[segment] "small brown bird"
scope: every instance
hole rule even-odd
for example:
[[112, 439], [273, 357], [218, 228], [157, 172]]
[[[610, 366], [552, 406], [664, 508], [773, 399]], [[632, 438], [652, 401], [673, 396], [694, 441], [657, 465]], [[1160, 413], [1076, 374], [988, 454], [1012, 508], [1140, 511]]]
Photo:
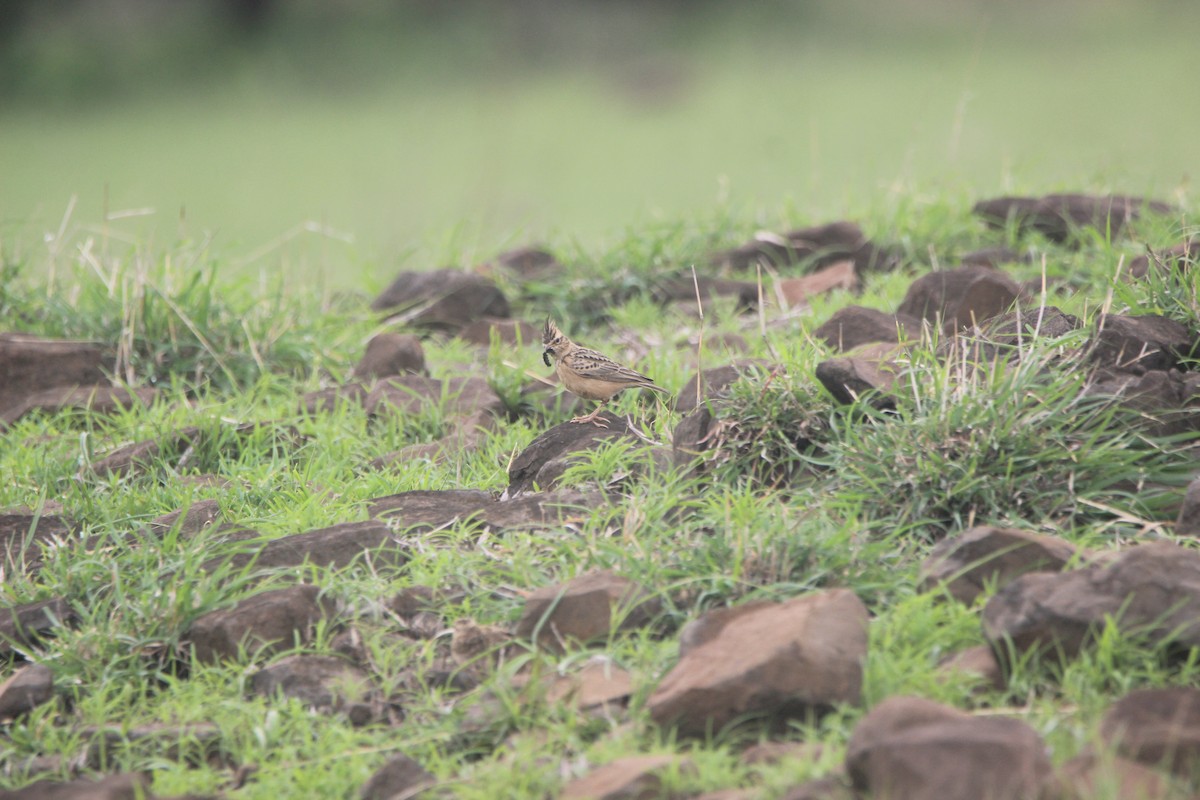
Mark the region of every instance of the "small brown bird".
[[581, 347], [568, 339], [557, 327], [551, 319], [547, 318], [543, 331], [543, 361], [548, 366], [553, 365], [556, 373], [567, 390], [584, 399], [600, 401], [600, 405], [590, 414], [573, 418], [574, 423], [592, 422], [603, 427], [605, 423], [597, 419], [608, 400], [627, 388], [644, 388], [668, 394], [667, 390], [657, 385], [648, 377], [621, 365], [597, 351]]

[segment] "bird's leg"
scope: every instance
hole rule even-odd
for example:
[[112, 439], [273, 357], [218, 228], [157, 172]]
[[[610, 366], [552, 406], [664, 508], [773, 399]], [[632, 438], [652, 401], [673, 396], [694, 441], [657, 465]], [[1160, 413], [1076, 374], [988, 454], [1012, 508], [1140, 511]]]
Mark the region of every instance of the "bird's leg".
[[601, 401], [595, 410], [588, 415], [578, 416], [569, 421], [573, 423], [592, 423], [600, 427], [608, 427], [604, 420], [598, 419], [598, 415], [604, 410], [607, 401]]

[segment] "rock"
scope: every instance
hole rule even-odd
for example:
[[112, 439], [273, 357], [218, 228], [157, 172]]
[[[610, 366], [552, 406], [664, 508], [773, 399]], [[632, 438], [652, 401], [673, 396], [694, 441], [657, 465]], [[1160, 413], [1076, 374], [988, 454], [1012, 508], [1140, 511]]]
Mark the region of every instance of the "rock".
[[1002, 690], [1006, 685], [1004, 672], [992, 648], [986, 645], [977, 645], [950, 655], [939, 664], [938, 672], [942, 674], [956, 674], [965, 675], [978, 680], [982, 689]]
[[1012, 223], [1018, 232], [1035, 231], [1056, 242], [1066, 242], [1076, 237], [1079, 228], [1088, 227], [1097, 229], [1101, 234], [1119, 235], [1128, 223], [1138, 219], [1145, 212], [1167, 214], [1174, 210], [1170, 205], [1137, 197], [1116, 195], [1106, 196], [1095, 196], [1080, 194], [1051, 194], [1043, 197], [1002, 197], [981, 201], [975, 204], [973, 212], [992, 227], [1003, 229]]
[[493, 625], [483, 625], [470, 618], [461, 618], [455, 621], [452, 632], [450, 647], [451, 660], [460, 667], [475, 667], [480, 675], [506, 659], [510, 653], [511, 636], [505, 628]]
[[1119, 373], [1087, 386], [1084, 391], [1085, 395], [1115, 398], [1122, 407], [1137, 413], [1126, 414], [1122, 424], [1141, 428], [1149, 435], [1158, 437], [1192, 433], [1200, 429], [1200, 416], [1197, 412], [1191, 386], [1180, 371], [1170, 370], [1148, 370], [1141, 374]]
[[814, 337], [823, 341], [834, 349], [843, 352], [871, 343], [880, 342], [897, 344], [920, 336], [922, 328], [921, 320], [908, 315], [890, 314], [860, 306], [847, 306], [840, 309], [813, 332]]
[[427, 272], [403, 272], [370, 304], [373, 310], [390, 312], [401, 321], [414, 325], [457, 331], [472, 321], [486, 317], [506, 318], [511, 315], [507, 299], [492, 280], [474, 273], [455, 269], [440, 269]]
[[843, 260], [831, 264], [805, 276], [793, 278], [781, 278], [774, 283], [775, 295], [783, 308], [794, 308], [807, 305], [810, 297], [828, 293], [835, 290], [855, 291], [860, 285], [853, 260]]
[[858, 704], [861, 698], [863, 661], [866, 657], [868, 613], [859, 599], [850, 590], [841, 589], [803, 595], [787, 602], [757, 604], [745, 611], [723, 613], [718, 625], [701, 625], [702, 635], [682, 636], [680, 661], [660, 682], [646, 703], [652, 718], [660, 727], [674, 725], [681, 737], [700, 737], [717, 732], [746, 715], [761, 715], [777, 722], [822, 714], [838, 703]]
[[160, 758], [196, 766], [204, 764], [212, 757], [221, 755], [221, 730], [216, 724], [201, 722], [181, 725], [158, 723], [129, 727], [123, 725], [89, 726], [78, 731], [79, 738], [88, 742], [80, 759], [86, 768], [99, 771], [106, 769], [140, 743], [142, 753], [151, 748]]
[[1147, 637], [1152, 642], [1172, 641], [1185, 648], [1200, 646], [1200, 553], [1165, 541], [1142, 544], [1123, 550], [1106, 563], [1062, 573], [1032, 573], [1021, 576], [999, 590], [985, 605], [982, 620], [985, 636], [1001, 655], [1009, 650], [1008, 641], [1018, 654], [1033, 650], [1048, 649], [1069, 658], [1077, 653], [1089, 639], [1110, 620], [1116, 620], [1122, 631]]
[[366, 672], [338, 657], [306, 654], [288, 656], [253, 674], [249, 681], [249, 692], [272, 699], [277, 694], [285, 698], [298, 700], [306, 706], [323, 712], [339, 710], [352, 703], [361, 701], [372, 689], [370, 679]]
[[816, 779], [808, 781], [790, 790], [782, 796], [782, 800], [855, 800], [856, 796], [844, 778], [835, 776]]
[[451, 377], [444, 381], [419, 375], [407, 375], [389, 379], [378, 384], [369, 393], [363, 405], [371, 416], [380, 416], [384, 414], [420, 415], [439, 408], [445, 417], [468, 417], [481, 412], [499, 416], [505, 414], [506, 410], [503, 402], [485, 379], [476, 377]]
[[489, 347], [494, 336], [501, 344], [515, 348], [526, 346], [541, 345], [541, 333], [539, 328], [523, 320], [485, 318], [477, 320], [464, 327], [458, 334], [459, 338], [467, 342], [484, 347]]
[[1099, 318], [1093, 340], [1092, 361], [1101, 366], [1140, 373], [1151, 370], [1164, 370], [1174, 368], [1181, 359], [1190, 358], [1198, 349], [1196, 336], [1183, 325], [1166, 317], [1155, 315], [1130, 316], [1118, 314], [1107, 314]]
[[1028, 255], [1023, 256], [1013, 249], [1000, 246], [979, 249], [965, 253], [959, 257], [959, 262], [964, 266], [979, 266], [991, 268], [997, 268], [1004, 264], [1023, 261], [1027, 263], [1031, 260]]
[[34, 573], [39, 570], [43, 559], [43, 546], [58, 540], [66, 541], [72, 534], [74, 524], [50, 503], [37, 510], [21, 508], [0, 512], [0, 571], [5, 574]]
[[927, 591], [942, 585], [955, 599], [969, 605], [983, 594], [988, 584], [1003, 586], [1020, 575], [1036, 571], [1062, 571], [1076, 554], [1076, 548], [1065, 540], [1016, 529], [987, 526], [976, 526], [955, 537], [945, 538], [936, 545], [922, 564], [920, 574], [922, 590]]
[[635, 582], [606, 571], [593, 571], [561, 584], [546, 586], [527, 596], [521, 617], [516, 626], [515, 635], [556, 652], [562, 652], [564, 643], [570, 641], [584, 644], [607, 637], [617, 631], [625, 631], [647, 626], [662, 610], [661, 601]]
[[0, 429], [23, 414], [28, 398], [46, 390], [65, 388], [103, 386], [109, 385], [108, 375], [112, 372], [113, 362], [96, 343], [45, 338], [33, 335], [5, 332], [0, 334]]
[[881, 409], [895, 408], [895, 400], [889, 393], [894, 383], [899, 367], [893, 359], [897, 354], [899, 346], [886, 343], [875, 343], [860, 346], [842, 356], [819, 362], [815, 370], [815, 377], [839, 403], [851, 404], [868, 395], [872, 406]]
[[92, 474], [101, 476], [138, 474], [156, 468], [180, 472], [198, 466], [193, 462], [215, 461], [222, 457], [235, 460], [250, 447], [260, 452], [274, 454], [299, 446], [304, 439], [295, 427], [268, 422], [251, 422], [233, 425], [221, 420], [217, 425], [204, 428], [191, 426], [168, 433], [157, 439], [141, 441], [118, 447], [99, 460], [83, 467], [77, 477], [83, 479]]
[[744, 378], [748, 380], [762, 380], [774, 370], [783, 371], [781, 367], [762, 359], [738, 359], [725, 365], [704, 369], [691, 376], [680, 391], [675, 401], [674, 407], [676, 412], [686, 414], [697, 408], [697, 385], [700, 385], [700, 401], [704, 402], [716, 398], [728, 396], [730, 386], [735, 382]]
[[653, 296], [657, 302], [664, 304], [678, 303], [685, 307], [695, 308], [698, 291], [702, 303], [707, 304], [716, 300], [727, 299], [735, 300], [736, 311], [749, 311], [758, 307], [759, 286], [756, 282], [705, 277], [689, 277], [664, 281], [656, 285], [653, 291]]
[[372, 460], [371, 467], [377, 470], [385, 469], [396, 463], [408, 463], [418, 460], [427, 460], [435, 464], [444, 463], [476, 451], [479, 447], [486, 433], [496, 429], [497, 419], [490, 411], [480, 411], [468, 417], [453, 418], [446, 421], [452, 429], [450, 433], [434, 441], [410, 445], [400, 450], [387, 453]]
[[704, 454], [709, 451], [715, 429], [714, 424], [716, 419], [706, 403], [688, 413], [677, 425], [673, 433], [672, 448], [673, 463], [680, 468], [691, 466], [694, 472], [702, 471]]
[[107, 776], [97, 779], [84, 778], [66, 782], [47, 780], [37, 781], [17, 790], [5, 793], [5, 800], [153, 800], [156, 796], [151, 791], [152, 779], [147, 773], [128, 773]]
[[8, 722], [21, 716], [52, 699], [54, 695], [52, 670], [44, 664], [31, 664], [19, 668], [0, 685], [0, 722]]
[[738, 760], [746, 766], [765, 765], [772, 765], [787, 762], [819, 763], [825, 754], [825, 746], [818, 742], [776, 741], [763, 741], [750, 746], [741, 752]]
[[72, 626], [78, 621], [78, 617], [70, 603], [64, 597], [55, 597], [0, 609], [0, 659], [11, 659], [18, 651], [31, 648], [61, 626]]
[[408, 373], [423, 375], [428, 374], [423, 347], [419, 338], [413, 335], [390, 332], [384, 332], [376, 335], [369, 340], [364, 355], [354, 369], [352, 374], [359, 380], [381, 379]]
[[1162, 775], [1154, 770], [1130, 760], [1112, 755], [1098, 756], [1091, 750], [1067, 760], [1059, 769], [1057, 776], [1061, 800], [1090, 800], [1094, 798], [1108, 796], [1133, 800], [1152, 800], [1169, 797], [1169, 785]]
[[1177, 536], [1188, 536], [1195, 537], [1200, 536], [1200, 476], [1190, 482], [1186, 490], [1183, 503], [1176, 522], [1174, 531]]
[[547, 700], [552, 703], [569, 703], [579, 711], [604, 713], [609, 715], [626, 706], [633, 692], [633, 683], [631, 674], [605, 658], [593, 658], [577, 673], [553, 676], [546, 693]]
[[1172, 271], [1185, 271], [1200, 259], [1200, 239], [1192, 239], [1158, 252], [1150, 251], [1149, 255], [1137, 256], [1129, 262], [1129, 277], [1136, 279], [1145, 278], [1150, 272], [1151, 263], [1160, 274], [1166, 274]]
[[219, 558], [205, 564], [205, 568], [210, 569], [227, 562], [237, 571], [250, 564], [260, 570], [294, 568], [304, 564], [335, 569], [342, 569], [357, 562], [368, 564], [373, 568], [386, 567], [397, 568], [408, 562], [408, 548], [399, 541], [396, 533], [389, 525], [377, 520], [369, 520], [361, 522], [343, 523], [329, 527], [272, 539], [253, 551], [239, 553], [229, 558]]
[[1044, 796], [1052, 785], [1052, 768], [1043, 742], [1034, 729], [1019, 720], [997, 717], [976, 718], [925, 699], [896, 696], [884, 700], [858, 722], [847, 745], [846, 766], [855, 790], [876, 800], [975, 800], [985, 796], [989, 800], [1027, 800]]
[[169, 513], [156, 518], [147, 525], [147, 529], [160, 538], [175, 529], [182, 538], [190, 538], [217, 521], [221, 514], [219, 503], [216, 499], [207, 499], [194, 501], [190, 506]]
[[507, 500], [495, 500], [489, 493], [475, 490], [417, 490], [371, 500], [368, 512], [370, 517], [384, 519], [399, 532], [409, 535], [468, 523], [490, 532], [558, 527], [572, 520], [585, 518], [590, 508], [603, 501], [602, 496], [570, 490], [534, 493]]
[[667, 770], [692, 772], [694, 768], [689, 760], [673, 755], [639, 755], [621, 758], [593, 770], [586, 775], [567, 784], [558, 796], [560, 800], [652, 800], [663, 797], [664, 788], [660, 774]]
[[537, 437], [511, 461], [508, 473], [509, 483], [504, 496], [512, 498], [537, 488], [545, 490], [553, 487], [566, 469], [580, 458], [584, 452], [614, 439], [625, 439], [640, 445], [643, 441], [630, 426], [627, 420], [605, 410], [596, 420], [605, 422], [605, 426], [589, 423], [566, 422], [553, 426]]
[[851, 260], [859, 274], [872, 269], [888, 268], [890, 260], [887, 255], [874, 246], [857, 224], [845, 220], [821, 225], [793, 230], [782, 235], [766, 232], [757, 233], [753, 240], [742, 246], [715, 254], [711, 259], [712, 265], [741, 272], [750, 271], [760, 266], [769, 269], [804, 263], [812, 269], [819, 269], [840, 261]]
[[1082, 321], [1052, 305], [1033, 308], [1020, 308], [995, 316], [970, 330], [961, 331], [958, 336], [943, 340], [938, 346], [938, 355], [943, 358], [952, 356], [959, 359], [964, 355], [972, 361], [986, 363], [1001, 357], [1018, 359], [1033, 341], [1041, 339], [1058, 339], [1082, 327]]
[[546, 249], [536, 246], [526, 246], [501, 253], [488, 262], [488, 266], [495, 266], [513, 272], [524, 280], [531, 281], [541, 280], [561, 272], [562, 266], [554, 255]]
[[1008, 311], [1020, 297], [1020, 287], [1005, 273], [982, 267], [963, 267], [958, 269], [929, 272], [911, 284], [897, 311], [898, 316], [905, 315], [926, 321], [948, 333], [975, 326], [988, 319]]
[[1101, 738], [1121, 755], [1150, 767], [1167, 768], [1182, 778], [1195, 778], [1200, 761], [1200, 689], [1188, 685], [1163, 688], [1135, 690], [1124, 696], [1109, 708], [1102, 719], [1100, 729]]
[[260, 657], [291, 648], [298, 642], [308, 642], [318, 621], [332, 617], [336, 608], [329, 598], [320, 597], [319, 587], [303, 584], [264, 592], [243, 599], [230, 608], [209, 612], [193, 621], [186, 635], [194, 647], [194, 658], [201, 663], [213, 663], [238, 657], [243, 650], [252, 657]]
[[31, 393], [20, 402], [5, 409], [0, 416], [0, 429], [34, 411], [53, 413], [74, 409], [94, 414], [113, 414], [136, 405], [147, 407], [153, 404], [159, 395], [158, 389], [149, 387], [130, 389], [102, 384], [85, 386], [59, 386]]
[[311, 415], [326, 413], [335, 413], [342, 407], [348, 405], [363, 407], [372, 388], [360, 382], [351, 382], [342, 386], [319, 390], [304, 394], [301, 398], [301, 406], [306, 414]]
[[388, 760], [383, 766], [374, 773], [360, 791], [360, 800], [398, 800], [398, 798], [417, 798], [424, 788], [431, 787], [435, 784], [435, 778], [413, 759], [405, 755], [397, 755]]

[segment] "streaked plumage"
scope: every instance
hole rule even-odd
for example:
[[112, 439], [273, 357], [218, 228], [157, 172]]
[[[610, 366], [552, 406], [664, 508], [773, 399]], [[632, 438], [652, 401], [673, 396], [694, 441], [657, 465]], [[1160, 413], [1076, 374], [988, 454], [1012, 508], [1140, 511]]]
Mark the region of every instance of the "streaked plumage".
[[602, 425], [596, 418], [609, 400], [625, 389], [634, 388], [644, 388], [659, 392], [668, 393], [665, 389], [657, 385], [648, 377], [618, 363], [594, 350], [581, 347], [570, 340], [559, 330], [553, 321], [547, 318], [543, 332], [543, 359], [547, 366], [553, 365], [558, 376], [567, 390], [584, 399], [600, 401], [600, 405], [590, 414], [574, 418], [572, 422], [592, 422]]

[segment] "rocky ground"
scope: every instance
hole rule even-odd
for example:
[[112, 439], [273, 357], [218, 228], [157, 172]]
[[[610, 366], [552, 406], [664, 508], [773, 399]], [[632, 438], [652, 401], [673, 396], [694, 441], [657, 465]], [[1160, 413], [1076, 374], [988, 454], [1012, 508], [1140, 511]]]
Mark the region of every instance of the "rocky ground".
[[[434, 688], [448, 698], [479, 698], [462, 726], [465, 738], [504, 702], [560, 704], [574, 714], [651, 726], [666, 732], [675, 752], [627, 755], [565, 775], [558, 796], [568, 798], [660, 797], [696, 770], [688, 747], [749, 723], [761, 738], [738, 756], [744, 767], [800, 759], [829, 765], [824, 775], [769, 794], [752, 780], [694, 797], [733, 798], [1176, 798], [1200, 792], [1200, 697], [1195, 668], [1200, 647], [1200, 551], [1190, 544], [1200, 527], [1200, 481], [1186, 489], [1141, 485], [1134, 474], [1112, 491], [1173, 495], [1176, 515], [1143, 526], [1144, 534], [1093, 548], [1038, 530], [934, 519], [920, 548], [919, 588], [972, 609], [985, 643], [939, 657], [943, 674], [964, 674], [998, 692], [1031, 659], [1058, 665], [1095, 657], [1113, 623], [1188, 675], [1178, 686], [1122, 686], [1102, 714], [1100, 738], [1055, 764], [1040, 732], [1009, 709], [985, 704], [963, 710], [917, 696], [889, 695], [855, 718], [843, 752], [830, 757], [823, 744], [796, 740], [793, 722], [813, 723], [839, 708], [860, 708], [876, 609], [871, 595], [835, 578], [808, 592], [703, 609], [679, 628], [664, 622], [664, 590], [609, 569], [589, 569], [555, 584], [520, 588], [521, 614], [511, 626], [445, 616], [454, 588], [414, 584], [385, 600], [388, 634], [398, 642], [427, 641], [437, 653], [430, 665], [395, 676], [380, 674], [358, 631], [370, 622], [325, 592], [304, 566], [398, 572], [440, 531], [467, 528], [482, 540], [571, 530], [595, 514], [621, 513], [644, 473], [678, 473], [694, 495], [737, 472], [761, 488], [761, 503], [785, 502], [796, 486], [820, 477], [828, 434], [813, 418], [774, 418], [769, 436], [744, 412], [789, 370], [787, 359], [741, 356], [736, 335], [721, 341], [728, 362], [704, 364], [677, 393], [671, 442], [659, 442], [630, 416], [605, 411], [602, 426], [557, 421], [587, 407], [543, 380], [522, 388], [522, 413], [478, 374], [431, 378], [422, 337], [448, 335], [479, 346], [537, 347], [540, 320], [517, 320], [496, 278], [552, 285], [562, 267], [546, 250], [526, 249], [503, 254], [483, 269], [402, 273], [371, 304], [392, 330], [373, 336], [348, 381], [304, 395], [297, 403], [307, 416], [358, 406], [370, 417], [413, 416], [438, 408], [438, 435], [375, 458], [372, 470], [421, 460], [444, 465], [478, 450], [520, 413], [552, 421], [507, 464], [507, 487], [499, 493], [473, 486], [382, 495], [369, 500], [367, 518], [268, 539], [224, 516], [219, 499], [202, 500], [129, 532], [130, 547], [151, 547], [163, 537], [211, 537], [212, 556], [200, 569], [243, 579], [241, 600], [189, 619], [179, 647], [155, 655], [183, 680], [200, 665], [254, 662], [245, 686], [248, 695], [291, 699], [352, 726], [405, 726], [408, 697]], [[847, 304], [811, 333], [830, 353], [812, 372], [844, 425], [901, 425], [922, 370], [935, 360], [969, 385], [977, 372], [1021, 364], [1038, 342], [1062, 343], [1033, 368], [1079, 373], [1079, 395], [1112, 415], [1111, 437], [1130, 432], [1185, 453], [1199, 430], [1200, 372], [1193, 371], [1200, 330], [1166, 314], [1116, 313], [1100, 297], [1086, 320], [1047, 303], [1046, 287], [1010, 278], [1004, 268], [1025, 255], [991, 246], [915, 278], [893, 312]], [[847, 221], [756, 239], [713, 255], [695, 279], [654, 286], [655, 302], [687, 314], [711, 301], [727, 303], [751, 321], [801, 308], [834, 289], [851, 290], [897, 266], [897, 254]], [[0, 425], [74, 408], [98, 416], [160, 401], [161, 389], [113, 382], [115, 343], [65, 340], [12, 332], [0, 334]], [[136, 745], [175, 761], [221, 761], [221, 726], [164, 724], [77, 729], [77, 755], [28, 756], [3, 768], [20, 785], [5, 797], [114, 798], [149, 796], [150, 778], [137, 773], [96, 775], [110, 763], [105, 753]], [[194, 425], [123, 443], [77, 466], [79, 481], [166, 474], [217, 487], [236, 477], [195, 469], [249, 449], [285, 455], [306, 436], [288, 424], [265, 421]], [[42, 648], [79, 621], [78, 596], [56, 594], [0, 609], [1, 720], [70, 725], [70, 702]], [[1053, 195], [981, 201], [974, 212], [1001, 231], [1067, 244], [1090, 231], [1116, 237], [1143, 214], [1173, 211], [1132, 198]], [[89, 523], [50, 503], [0, 513], [4, 570], [36, 581], [47, 548], [86, 535]], [[408, 755], [396, 755], [356, 791], [363, 799], [454, 795], [454, 789]], [[1200, 246], [1163, 241], [1125, 267], [1121, 282], [1160, 281], [1189, 275]], [[659, 636], [677, 643], [678, 659], [661, 675], [635, 674], [607, 655], [614, 639]], [[616, 481], [580, 486], [562, 480], [592, 452], [615, 444], [640, 454]], [[532, 654], [577, 655], [569, 670], [540, 670]], [[331, 637], [326, 653], [303, 651], [318, 635]], [[236, 797], [245, 774], [226, 787]], [[686, 503], [674, 517], [686, 525]]]

